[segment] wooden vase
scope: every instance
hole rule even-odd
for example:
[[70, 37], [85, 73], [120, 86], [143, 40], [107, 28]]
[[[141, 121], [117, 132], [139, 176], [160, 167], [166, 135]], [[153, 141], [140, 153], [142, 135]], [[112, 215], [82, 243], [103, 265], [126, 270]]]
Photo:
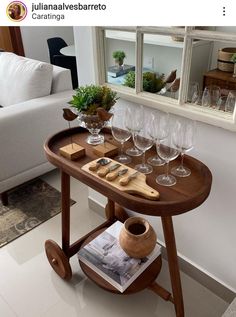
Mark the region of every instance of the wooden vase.
[[141, 258], [145, 257], [151, 253], [155, 247], [156, 241], [156, 234], [152, 227], [147, 220], [140, 217], [131, 217], [126, 220], [122, 229], [119, 236], [119, 241], [120, 245], [125, 252], [131, 257], [136, 258]]

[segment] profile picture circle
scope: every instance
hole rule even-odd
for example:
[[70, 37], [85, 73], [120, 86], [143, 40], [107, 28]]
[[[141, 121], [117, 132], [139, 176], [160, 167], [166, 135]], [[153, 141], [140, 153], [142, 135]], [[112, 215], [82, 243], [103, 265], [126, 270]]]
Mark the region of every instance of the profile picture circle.
[[23, 20], [26, 16], [27, 14], [27, 8], [25, 4], [23, 2], [19, 1], [12, 1], [7, 7], [7, 13], [6, 11], [8, 18], [12, 21], [19, 22]]

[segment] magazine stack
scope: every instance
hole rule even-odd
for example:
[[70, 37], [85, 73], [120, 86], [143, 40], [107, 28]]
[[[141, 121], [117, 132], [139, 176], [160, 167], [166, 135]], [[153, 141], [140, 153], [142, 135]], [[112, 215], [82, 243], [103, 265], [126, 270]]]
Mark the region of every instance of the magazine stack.
[[161, 248], [157, 243], [152, 253], [145, 258], [139, 259], [130, 258], [119, 245], [119, 236], [123, 223], [116, 221], [113, 225], [108, 228], [93, 240], [81, 249], [78, 253], [78, 259], [89, 267], [122, 293], [131, 285], [134, 281], [161, 253]]

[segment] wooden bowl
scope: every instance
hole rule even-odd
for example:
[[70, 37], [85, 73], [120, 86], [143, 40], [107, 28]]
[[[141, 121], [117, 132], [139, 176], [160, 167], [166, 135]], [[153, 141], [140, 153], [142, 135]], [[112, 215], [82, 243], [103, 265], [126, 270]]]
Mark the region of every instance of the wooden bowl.
[[131, 217], [126, 220], [122, 229], [119, 237], [119, 241], [120, 245], [125, 252], [131, 257], [136, 258], [143, 258], [150, 254], [154, 250], [157, 238], [156, 239], [156, 234], [149, 222], [143, 218], [139, 217]]

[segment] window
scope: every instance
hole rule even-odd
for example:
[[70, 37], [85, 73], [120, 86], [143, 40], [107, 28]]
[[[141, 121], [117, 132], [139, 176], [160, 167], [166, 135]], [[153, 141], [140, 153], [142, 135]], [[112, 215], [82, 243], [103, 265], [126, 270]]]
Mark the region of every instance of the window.
[[[119, 85], [125, 85], [125, 81], [126, 75], [130, 72], [134, 73], [135, 69], [135, 46], [136, 36], [135, 32], [124, 32], [109, 30], [105, 30], [105, 53], [106, 75], [106, 82], [110, 84]], [[132, 87], [133, 89], [135, 85]]]
[[187, 117], [231, 130], [236, 132], [236, 79], [233, 75], [234, 65], [231, 59], [236, 49], [236, 27], [116, 27], [95, 27], [97, 54], [97, 75], [99, 84], [106, 84], [119, 93], [122, 98], [151, 107]]

